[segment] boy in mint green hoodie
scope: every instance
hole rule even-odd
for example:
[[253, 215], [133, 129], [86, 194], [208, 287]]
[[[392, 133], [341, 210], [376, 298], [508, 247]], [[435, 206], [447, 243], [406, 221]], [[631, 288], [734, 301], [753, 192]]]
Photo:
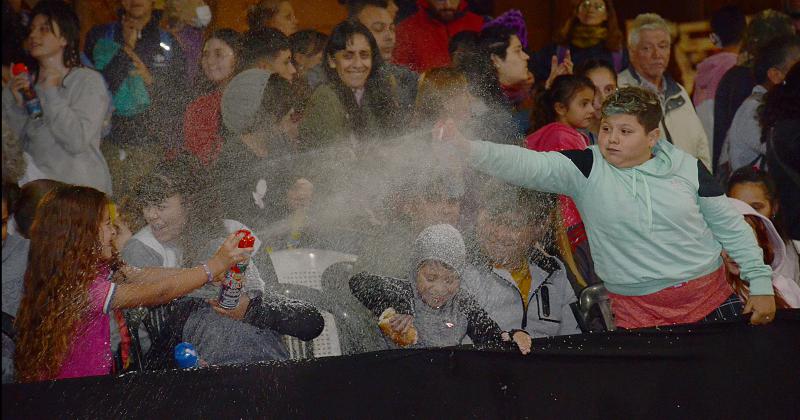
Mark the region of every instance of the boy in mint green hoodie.
[[751, 324], [764, 324], [774, 319], [775, 306], [771, 281], [771, 269], [763, 263], [763, 257], [750, 228], [726, 199], [724, 192], [701, 162], [661, 138], [659, 123], [663, 114], [658, 98], [648, 91], [634, 87], [620, 89], [605, 101], [597, 145], [579, 151], [537, 152], [513, 146], [467, 141], [450, 120], [435, 129], [438, 135], [461, 150], [474, 168], [519, 186], [571, 196], [585, 222], [597, 272], [610, 292], [617, 325], [632, 328], [704, 321], [739, 315], [741, 304], [726, 281], [721, 255], [723, 248], [741, 267], [742, 279], [749, 282], [752, 293], [742, 313], [752, 313]]

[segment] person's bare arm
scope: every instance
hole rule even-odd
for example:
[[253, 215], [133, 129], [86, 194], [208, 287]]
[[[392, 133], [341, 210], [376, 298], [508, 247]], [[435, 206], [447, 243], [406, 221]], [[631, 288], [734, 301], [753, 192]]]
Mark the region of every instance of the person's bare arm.
[[[172, 300], [185, 295], [195, 289], [204, 285], [209, 278], [203, 266], [186, 269], [152, 268], [141, 270], [125, 268], [125, 274], [131, 276], [129, 282], [118, 284], [110, 305], [112, 308], [119, 309], [133, 308], [143, 306], [153, 306], [167, 303]], [[216, 277], [223, 273], [232, 265], [248, 258], [252, 248], [238, 248], [238, 244], [243, 234], [231, 234], [207, 264], [212, 276]]]

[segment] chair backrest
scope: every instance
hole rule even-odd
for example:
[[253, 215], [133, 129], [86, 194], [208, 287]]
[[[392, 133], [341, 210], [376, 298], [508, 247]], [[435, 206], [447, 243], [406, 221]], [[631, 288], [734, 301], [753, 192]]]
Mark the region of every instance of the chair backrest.
[[[301, 285], [323, 291], [322, 284], [322, 273], [330, 266], [339, 262], [356, 262], [357, 256], [332, 251], [312, 249], [294, 249], [276, 251], [269, 254], [279, 283]], [[341, 350], [338, 333], [333, 315], [321, 310], [325, 325], [321, 335], [312, 341], [312, 351], [308, 352], [307, 344], [293, 337], [286, 337], [286, 343], [292, 359], [305, 358], [311, 355], [315, 357], [336, 356], [341, 355]]]

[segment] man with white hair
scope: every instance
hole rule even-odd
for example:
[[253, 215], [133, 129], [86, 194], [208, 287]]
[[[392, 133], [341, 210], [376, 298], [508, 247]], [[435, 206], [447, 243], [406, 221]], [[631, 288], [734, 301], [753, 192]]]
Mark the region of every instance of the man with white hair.
[[619, 74], [618, 83], [619, 87], [632, 86], [642, 87], [654, 91], [660, 99], [664, 113], [660, 126], [662, 134], [668, 141], [702, 161], [708, 169], [712, 169], [708, 139], [701, 122], [684, 87], [672, 79], [666, 72], [669, 63], [671, 48], [670, 31], [667, 22], [657, 14], [648, 13], [639, 15], [634, 21], [629, 33], [628, 40], [631, 67]]

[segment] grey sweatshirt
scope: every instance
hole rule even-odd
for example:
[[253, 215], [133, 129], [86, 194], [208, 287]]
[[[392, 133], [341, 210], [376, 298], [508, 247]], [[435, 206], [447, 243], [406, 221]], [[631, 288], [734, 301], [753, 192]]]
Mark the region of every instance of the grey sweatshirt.
[[3, 118], [20, 140], [24, 149], [31, 157], [36, 167], [48, 178], [72, 184], [90, 186], [106, 193], [111, 194], [111, 178], [107, 164], [100, 150], [101, 134], [109, 113], [111, 100], [105, 83], [99, 72], [84, 68], [73, 68], [64, 78], [61, 87], [46, 87], [36, 86], [35, 90], [40, 99], [44, 117], [37, 120], [30, 119], [25, 109], [17, 105], [12, 93], [8, 87], [3, 88], [2, 99]]

